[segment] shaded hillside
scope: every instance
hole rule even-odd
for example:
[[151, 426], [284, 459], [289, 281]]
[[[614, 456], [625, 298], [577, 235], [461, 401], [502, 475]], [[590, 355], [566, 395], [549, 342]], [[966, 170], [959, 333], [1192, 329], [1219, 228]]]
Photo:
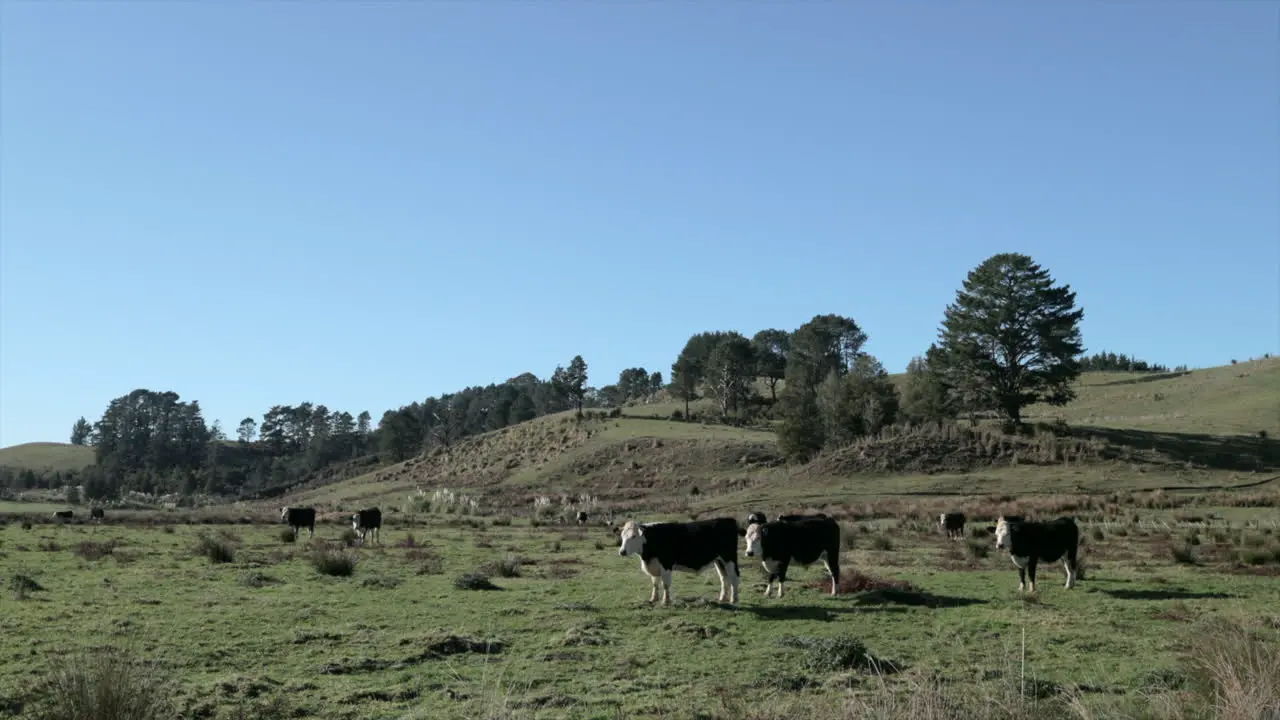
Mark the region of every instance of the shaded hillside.
[[28, 469], [35, 471], [65, 471], [80, 470], [95, 463], [93, 447], [51, 442], [34, 442], [0, 448], [0, 466], [20, 470]]

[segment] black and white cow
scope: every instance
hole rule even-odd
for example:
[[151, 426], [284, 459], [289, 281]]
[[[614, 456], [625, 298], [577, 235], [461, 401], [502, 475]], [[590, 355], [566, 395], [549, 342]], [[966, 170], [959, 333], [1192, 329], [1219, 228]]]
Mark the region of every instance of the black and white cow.
[[948, 539], [962, 539], [964, 535], [964, 531], [966, 520], [965, 514], [960, 512], [940, 513], [939, 525], [944, 531]]
[[759, 511], [754, 511], [749, 513], [746, 519], [746, 527], [754, 523], [763, 524], [767, 521], [767, 516], [763, 513]]
[[368, 533], [372, 531], [375, 541], [380, 543], [380, 529], [382, 525], [382, 513], [378, 507], [361, 510], [352, 515], [352, 527], [363, 544]]
[[987, 529], [995, 534], [997, 549], [1007, 549], [1012, 561], [1019, 569], [1019, 593], [1026, 589], [1029, 578], [1029, 592], [1035, 592], [1037, 563], [1041, 561], [1051, 563], [1061, 559], [1067, 576], [1065, 588], [1070, 589], [1074, 586], [1078, 571], [1077, 559], [1079, 542], [1079, 528], [1072, 517], [1061, 517], [1049, 522], [1026, 521], [1019, 516], [1001, 516], [995, 525]]
[[281, 519], [286, 522], [293, 531], [295, 539], [301, 528], [306, 527], [310, 532], [309, 537], [313, 537], [315, 524], [316, 512], [314, 508], [283, 507], [281, 510]]
[[671, 605], [670, 589], [673, 570], [698, 572], [713, 564], [722, 583], [718, 601], [733, 604], [738, 603], [739, 579], [737, 558], [738, 544], [738, 525], [736, 519], [724, 517], [690, 522], [666, 522], [639, 524], [632, 520], [623, 525], [618, 533], [620, 539], [619, 556], [639, 556], [642, 569], [651, 580], [652, 590], [649, 602], [657, 601], [659, 582], [662, 587], [662, 601], [664, 605]]
[[102, 522], [105, 516], [104, 509], [100, 507], [93, 507], [90, 511], [90, 519], [94, 521]]
[[584, 511], [578, 511], [575, 517], [577, 525], [585, 525], [588, 520], [588, 514]]
[[792, 562], [808, 567], [821, 559], [832, 580], [831, 595], [838, 594], [840, 571], [839, 559], [840, 545], [840, 526], [835, 520], [822, 514], [808, 516], [790, 515], [770, 523], [753, 523], [739, 533], [746, 538], [746, 556], [759, 557], [769, 577], [765, 589], [765, 598], [769, 595], [773, 582], [777, 582], [777, 598], [783, 597], [787, 569]]
[[52, 516], [56, 520], [71, 520], [74, 516], [74, 512], [71, 510], [63, 510], [59, 511], [55, 511]]

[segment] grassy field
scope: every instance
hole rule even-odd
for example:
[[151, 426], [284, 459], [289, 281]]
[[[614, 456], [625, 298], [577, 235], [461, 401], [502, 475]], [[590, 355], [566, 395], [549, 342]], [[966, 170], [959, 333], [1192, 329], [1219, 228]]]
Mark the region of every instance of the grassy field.
[[[1039, 592], [1029, 600], [1017, 596], [1015, 568], [990, 550], [990, 537], [947, 542], [925, 519], [848, 521], [844, 528], [846, 592], [829, 598], [820, 567], [793, 570], [784, 600], [762, 598], [763, 572], [754, 562], [744, 567], [740, 607], [719, 606], [715, 573], [675, 575], [673, 608], [648, 606], [649, 584], [633, 559], [620, 558], [608, 528], [532, 524], [530, 519], [419, 515], [387, 529], [381, 546], [345, 549], [341, 525], [321, 525], [314, 541], [282, 542], [279, 526], [164, 524], [164, 515], [131, 514], [129, 524], [21, 526], [11, 520], [0, 533], [4, 652], [0, 654], [0, 716], [36, 715], [42, 684], [55, 666], [74, 669], [81, 650], [106, 647], [129, 648], [167, 686], [184, 717], [459, 718], [780, 718], [803, 712], [817, 719], [844, 717], [846, 704], [884, 711], [867, 717], [912, 717], [920, 711], [892, 707], [912, 693], [933, 703], [970, 703], [945, 717], [1054, 717], [1086, 707], [1101, 717], [1163, 703], [1191, 707], [1182, 695], [1201, 678], [1190, 657], [1229, 622], [1259, 647], [1273, 670], [1280, 627], [1280, 543], [1275, 508], [1238, 508], [1231, 523], [1211, 508], [1180, 517], [1132, 507], [1109, 515], [1083, 513], [1085, 580], [1066, 592], [1060, 564], [1041, 569]], [[350, 577], [322, 575], [310, 561], [317, 548], [357, 559]], [[482, 572], [498, 590], [463, 589], [461, 576]], [[230, 562], [211, 562], [207, 545], [230, 549]], [[146, 684], [129, 696], [146, 697]]]
[[17, 469], [48, 470], [60, 471], [81, 469], [94, 463], [94, 451], [92, 447], [52, 442], [34, 442], [0, 448], [0, 467], [8, 467]]

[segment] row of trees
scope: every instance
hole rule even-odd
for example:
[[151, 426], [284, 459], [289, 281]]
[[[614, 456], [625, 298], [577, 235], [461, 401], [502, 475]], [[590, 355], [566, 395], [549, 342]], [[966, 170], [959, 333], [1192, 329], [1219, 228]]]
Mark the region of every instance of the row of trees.
[[556, 412], [645, 401], [664, 389], [689, 410], [693, 399], [713, 398], [723, 419], [736, 422], [764, 413], [776, 419], [780, 446], [797, 460], [848, 443], [894, 422], [928, 422], [993, 412], [1019, 424], [1025, 406], [1040, 401], [1061, 406], [1074, 398], [1072, 383], [1082, 370], [1162, 371], [1168, 368], [1109, 352], [1083, 358], [1079, 324], [1083, 316], [1068, 285], [1057, 285], [1046, 270], [1024, 254], [1004, 253], [992, 256], [968, 274], [953, 303], [945, 307], [937, 341], [911, 361], [900, 393], [877, 358], [864, 351], [869, 338], [853, 318], [835, 314], [818, 315], [794, 330], [764, 329], [749, 338], [736, 331], [701, 332], [689, 338], [672, 365], [669, 385], [660, 373], [637, 367], [623, 369], [616, 382], [596, 389], [588, 385], [587, 362], [579, 355], [543, 380], [528, 372], [499, 384], [471, 387], [384, 412], [375, 430], [369, 412], [354, 414], [311, 403], [272, 406], [259, 420], [244, 417], [235, 430], [238, 442], [227, 442], [217, 423], [207, 427], [197, 401], [182, 402], [176, 393], [138, 390], [112, 401], [100, 421], [77, 420], [71, 441], [95, 446], [97, 465], [82, 474], [91, 499], [128, 489], [246, 495], [287, 488], [323, 470], [361, 457], [367, 462], [396, 462], [467, 437]]

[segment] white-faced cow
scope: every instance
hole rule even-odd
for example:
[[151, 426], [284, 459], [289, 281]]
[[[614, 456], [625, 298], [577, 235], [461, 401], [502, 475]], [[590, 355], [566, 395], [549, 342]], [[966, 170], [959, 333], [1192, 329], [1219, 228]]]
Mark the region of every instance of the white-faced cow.
[[103, 522], [105, 516], [104, 509], [100, 507], [93, 507], [90, 511], [90, 517], [91, 521]]
[[792, 562], [806, 566], [821, 560], [832, 579], [831, 596], [838, 593], [840, 570], [839, 560], [840, 542], [840, 528], [837, 522], [824, 514], [806, 516], [798, 515], [783, 516], [771, 523], [753, 523], [739, 533], [746, 538], [746, 556], [759, 558], [768, 575], [764, 593], [767, 598], [774, 582], [778, 584], [777, 598], [783, 597], [787, 569]]
[[964, 513], [957, 512], [940, 514], [939, 525], [944, 531], [948, 539], [962, 539], [964, 535], [964, 531], [966, 520]]
[[382, 513], [378, 507], [361, 510], [352, 515], [352, 527], [363, 544], [368, 533], [372, 532], [376, 542], [380, 542], [380, 529], [382, 525]]
[[657, 601], [659, 582], [662, 587], [662, 604], [671, 605], [670, 589], [673, 570], [698, 572], [713, 564], [721, 582], [719, 601], [737, 604], [739, 591], [739, 578], [737, 558], [738, 524], [732, 517], [687, 522], [665, 522], [640, 524], [632, 520], [623, 525], [618, 533], [621, 543], [618, 551], [620, 556], [639, 556], [642, 569], [651, 580], [652, 590], [649, 602]]
[[579, 526], [587, 524], [588, 519], [588, 514], [584, 511], [578, 511], [575, 516], [576, 522]]
[[1011, 560], [1018, 568], [1020, 581], [1019, 592], [1029, 588], [1030, 592], [1035, 592], [1037, 562], [1042, 561], [1050, 563], [1061, 559], [1067, 576], [1065, 589], [1073, 588], [1077, 575], [1077, 561], [1079, 538], [1079, 528], [1072, 517], [1061, 517], [1049, 522], [1027, 521], [1018, 516], [1001, 516], [995, 525], [988, 528], [995, 536], [997, 549], [1008, 549]]
[[58, 521], [71, 520], [74, 516], [74, 512], [71, 510], [60, 510], [53, 513], [53, 518]]
[[295, 537], [296, 538], [300, 529], [304, 527], [308, 528], [310, 533], [308, 537], [313, 537], [316, 517], [316, 512], [314, 508], [283, 507], [281, 510], [281, 517], [282, 521], [287, 522]]

